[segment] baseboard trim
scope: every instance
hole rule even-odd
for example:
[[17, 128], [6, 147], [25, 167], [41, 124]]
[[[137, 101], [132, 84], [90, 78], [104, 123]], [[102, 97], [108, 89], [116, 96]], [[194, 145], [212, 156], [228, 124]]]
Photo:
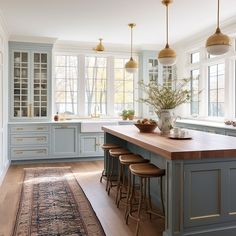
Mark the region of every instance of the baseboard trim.
[[1, 186], [5, 177], [10, 165], [10, 161], [8, 159], [8, 161], [5, 166], [5, 167], [2, 171], [0, 175], [0, 186]]

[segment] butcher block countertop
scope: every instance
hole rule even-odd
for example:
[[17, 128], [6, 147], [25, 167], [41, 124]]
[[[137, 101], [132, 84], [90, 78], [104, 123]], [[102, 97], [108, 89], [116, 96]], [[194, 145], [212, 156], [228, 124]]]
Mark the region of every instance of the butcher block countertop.
[[104, 132], [109, 133], [124, 140], [134, 144], [154, 153], [162, 156], [170, 160], [193, 160], [211, 158], [229, 158], [236, 157], [236, 137], [227, 136], [198, 131], [189, 130], [189, 135], [193, 138], [186, 140], [179, 140], [171, 139], [167, 137], [160, 135], [158, 128], [152, 133], [140, 133], [138, 129], [133, 125], [126, 125], [124, 126], [103, 126]]

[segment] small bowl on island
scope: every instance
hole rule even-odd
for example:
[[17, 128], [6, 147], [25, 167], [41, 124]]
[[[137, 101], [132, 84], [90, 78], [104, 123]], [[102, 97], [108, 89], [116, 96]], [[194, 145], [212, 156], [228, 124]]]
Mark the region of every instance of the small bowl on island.
[[138, 128], [140, 132], [145, 133], [150, 133], [154, 131], [157, 127], [157, 122], [155, 120], [151, 119], [143, 118], [145, 119], [137, 120], [136, 124], [135, 122], [134, 125]]

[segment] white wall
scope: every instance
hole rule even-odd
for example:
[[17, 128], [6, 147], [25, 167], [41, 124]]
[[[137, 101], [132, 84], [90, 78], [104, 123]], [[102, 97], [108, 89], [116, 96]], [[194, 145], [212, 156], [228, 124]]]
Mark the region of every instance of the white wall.
[[9, 164], [7, 149], [8, 140], [7, 133], [8, 111], [8, 33], [6, 29], [4, 21], [0, 15], [0, 186], [2, 182], [8, 168]]

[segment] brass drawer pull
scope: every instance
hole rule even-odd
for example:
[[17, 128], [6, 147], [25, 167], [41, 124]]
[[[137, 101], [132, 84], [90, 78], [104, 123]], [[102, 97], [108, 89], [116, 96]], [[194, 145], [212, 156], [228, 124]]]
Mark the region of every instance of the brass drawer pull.
[[36, 152], [38, 153], [45, 153], [47, 151], [43, 150], [39, 150], [39, 151]]
[[23, 152], [21, 151], [16, 151], [14, 152], [18, 155], [23, 154]]
[[38, 127], [37, 130], [43, 130], [45, 128], [41, 127]]
[[66, 129], [69, 127], [67, 126], [62, 126], [58, 127], [61, 129], [65, 128]]
[[37, 141], [45, 141], [46, 138], [44, 137], [40, 137], [42, 138], [37, 138]]
[[16, 128], [16, 130], [21, 131], [19, 130], [23, 130], [23, 128]]
[[20, 141], [19, 142], [24, 140], [21, 138], [16, 138], [16, 141]]

